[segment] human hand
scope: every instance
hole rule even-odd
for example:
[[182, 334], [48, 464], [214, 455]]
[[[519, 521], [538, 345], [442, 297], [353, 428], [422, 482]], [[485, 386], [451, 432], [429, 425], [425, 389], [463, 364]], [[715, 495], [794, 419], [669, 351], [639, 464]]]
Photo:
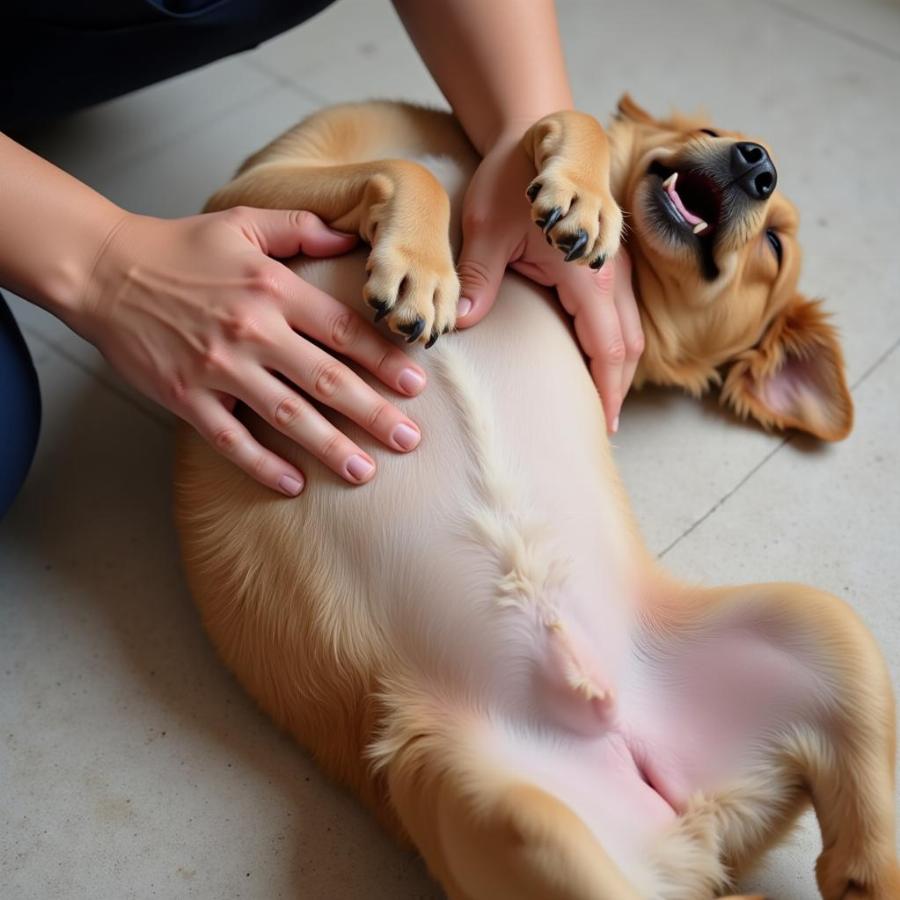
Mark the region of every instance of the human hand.
[[294, 497], [304, 488], [303, 473], [260, 444], [232, 412], [240, 400], [350, 483], [364, 484], [375, 474], [375, 462], [313, 407], [310, 397], [342, 413], [395, 451], [411, 451], [421, 439], [418, 427], [320, 344], [357, 362], [399, 393], [414, 397], [425, 385], [425, 372], [354, 312], [269, 257], [289, 258], [300, 252], [317, 258], [344, 254], [356, 244], [356, 237], [335, 232], [309, 212], [237, 208], [173, 221], [128, 214], [115, 227], [97, 257], [82, 298], [69, 318], [70, 325], [99, 348], [115, 369], [136, 388], [190, 423], [222, 454], [263, 485]]
[[563, 306], [574, 319], [575, 332], [584, 353], [589, 358], [592, 377], [601, 398], [609, 432], [617, 431], [621, 406], [631, 384], [644, 344], [640, 318], [632, 288], [630, 262], [624, 249], [599, 271], [564, 261], [561, 251], [549, 245], [531, 220], [525, 189], [534, 176], [533, 169], [515, 134], [500, 139], [486, 155], [473, 177], [463, 204], [463, 244], [458, 266], [462, 289], [456, 327], [465, 328], [475, 324], [490, 311], [507, 265], [540, 284], [555, 288]]

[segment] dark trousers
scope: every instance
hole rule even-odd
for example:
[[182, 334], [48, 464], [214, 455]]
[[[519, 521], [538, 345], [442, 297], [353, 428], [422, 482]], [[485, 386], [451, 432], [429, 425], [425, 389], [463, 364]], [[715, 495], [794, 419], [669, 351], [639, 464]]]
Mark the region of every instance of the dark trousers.
[[27, 474], [37, 445], [41, 414], [41, 404], [37, 375], [24, 340], [6, 303], [0, 294], [0, 520], [10, 506]]
[[228, 55], [247, 50], [315, 15], [334, 0], [0, 0], [0, 130], [20, 134], [40, 122], [101, 102], [201, 66]]

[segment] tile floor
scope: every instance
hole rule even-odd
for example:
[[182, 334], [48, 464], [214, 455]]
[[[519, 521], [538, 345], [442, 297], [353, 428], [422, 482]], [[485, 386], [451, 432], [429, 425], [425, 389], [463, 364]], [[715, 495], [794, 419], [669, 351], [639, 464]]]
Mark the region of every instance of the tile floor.
[[[15, 302], [40, 373], [47, 414], [38, 457], [26, 488], [0, 531], [0, 895], [25, 900], [59, 898], [434, 898], [440, 895], [417, 860], [391, 844], [360, 809], [259, 714], [216, 660], [202, 633], [181, 577], [169, 509], [171, 418], [121, 385], [94, 350], [40, 310]], [[876, 631], [896, 675], [900, 674], [900, 450], [900, 255], [896, 149], [900, 144], [900, 5], [890, 0], [681, 0], [559, 0], [563, 34], [579, 105], [604, 117], [625, 88], [653, 111], [702, 103], [720, 123], [763, 134], [777, 150], [781, 184], [804, 211], [805, 290], [826, 297], [842, 331], [858, 415], [855, 433], [840, 446], [822, 448], [740, 426], [705, 404], [654, 389], [629, 400], [616, 453], [650, 545], [682, 575], [714, 581], [804, 579], [848, 598]], [[311, 23], [254, 51], [81, 114], [41, 134], [34, 148], [134, 211], [173, 216], [192, 213], [245, 155], [317, 105], [341, 99], [390, 96], [442, 102], [385, 0], [343, 0]], [[746, 886], [792, 900], [815, 898], [812, 868], [818, 838], [807, 818], [789, 846], [773, 854]]]

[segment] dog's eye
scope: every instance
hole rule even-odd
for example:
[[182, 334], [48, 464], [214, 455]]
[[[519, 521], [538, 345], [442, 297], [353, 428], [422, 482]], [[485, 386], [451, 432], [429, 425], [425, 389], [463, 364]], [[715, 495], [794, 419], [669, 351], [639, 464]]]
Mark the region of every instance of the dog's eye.
[[779, 265], [781, 264], [783, 253], [783, 249], [781, 240], [777, 233], [771, 229], [766, 230], [766, 237], [776, 256]]
[[721, 137], [719, 133], [713, 130], [707, 128], [698, 129], [703, 133], [715, 138]]

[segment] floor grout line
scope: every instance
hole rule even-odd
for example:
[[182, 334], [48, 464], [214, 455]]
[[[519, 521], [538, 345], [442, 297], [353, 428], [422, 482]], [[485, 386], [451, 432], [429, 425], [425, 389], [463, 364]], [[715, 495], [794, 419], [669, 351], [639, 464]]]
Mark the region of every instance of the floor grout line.
[[865, 49], [874, 51], [885, 57], [894, 61], [900, 62], [900, 51], [882, 44], [872, 39], [862, 36], [851, 31], [818, 18], [814, 15], [798, 9], [780, 0], [763, 0], [766, 4], [806, 24], [811, 25], [834, 36], [838, 37], [853, 43]]
[[855, 392], [857, 388], [863, 384], [890, 356], [900, 348], [900, 338], [898, 338], [864, 371], [850, 387], [851, 393]]
[[[237, 110], [250, 104], [271, 92], [272, 85], [266, 85], [260, 89], [218, 110], [216, 114], [206, 119], [196, 119], [181, 129], [174, 132], [165, 139], [136, 151], [108, 167], [106, 174], [114, 176], [121, 174], [130, 167], [141, 163], [152, 157], [160, 154], [176, 143], [194, 136], [201, 130], [210, 128]], [[266, 73], [259, 73], [267, 76], [276, 84], [278, 83]], [[244, 66], [249, 64], [245, 61], [240, 61]]]
[[39, 331], [30, 326], [25, 325], [20, 327], [27, 335], [43, 344], [66, 361], [97, 382], [130, 406], [169, 432], [173, 427], [171, 420], [162, 415], [154, 412], [135, 400], [130, 394], [117, 384], [86, 365], [59, 343], [47, 337]]
[[[702, 515], [689, 526], [657, 555], [657, 559], [662, 559], [683, 540], [714, 514], [773, 457], [792, 441], [792, 436], [788, 435], [762, 459], [732, 488], [727, 492]], [[850, 387], [851, 394], [855, 394], [858, 388], [900, 348], [900, 338], [898, 338], [862, 373]]]
[[249, 59], [244, 62], [260, 74], [268, 78], [283, 88], [288, 89], [307, 100], [319, 105], [326, 104], [333, 104], [334, 102], [296, 82], [291, 78], [270, 67], [263, 61], [256, 59]]
[[791, 441], [791, 437], [785, 437], [768, 453], [732, 488], [727, 492], [701, 516], [689, 526], [663, 550], [657, 554], [657, 559], [662, 559], [684, 539], [694, 531], [717, 511], [774, 456]]

